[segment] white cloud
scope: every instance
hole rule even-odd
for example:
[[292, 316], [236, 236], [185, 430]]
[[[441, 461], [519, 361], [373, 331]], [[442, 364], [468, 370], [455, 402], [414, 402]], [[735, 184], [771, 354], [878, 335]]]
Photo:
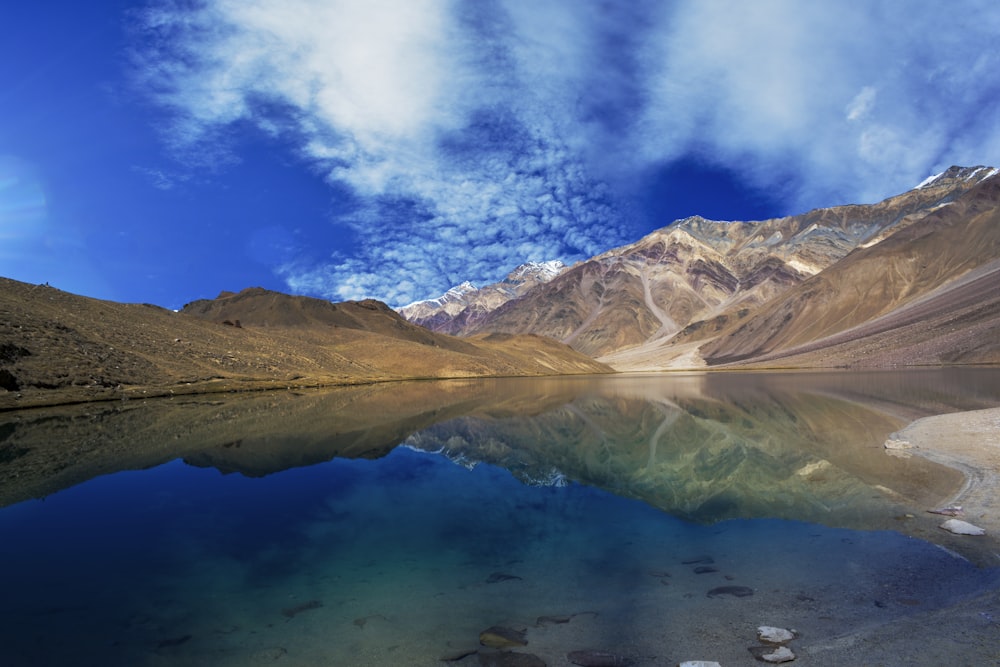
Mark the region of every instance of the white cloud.
[[145, 12], [141, 78], [160, 104], [174, 111], [170, 137], [176, 149], [209, 161], [235, 158], [224, 139], [244, 122], [294, 143], [306, 160], [357, 195], [361, 205], [347, 219], [359, 247], [335, 249], [325, 264], [286, 264], [281, 269], [291, 288], [343, 299], [374, 295], [396, 304], [431, 295], [468, 278], [480, 284], [497, 279], [522, 260], [578, 259], [627, 240], [628, 221], [615, 208], [644, 173], [691, 154], [737, 173], [757, 187], [789, 193], [788, 212], [852, 201], [873, 201], [903, 190], [951, 164], [999, 163], [1000, 55], [992, 45], [1000, 31], [1000, 10], [990, 0], [959, 0], [945, 6], [888, 0], [872, 3], [808, 3], [791, 0], [690, 0], [669, 4], [652, 0], [623, 4], [512, 0], [208, 0], [199, 10], [166, 1]]
[[877, 89], [871, 86], [865, 86], [861, 90], [852, 100], [847, 107], [846, 112], [846, 117], [848, 121], [857, 121], [862, 120], [868, 116], [874, 105], [877, 95]]
[[[652, 162], [686, 150], [694, 141], [721, 164], [749, 170], [748, 176], [764, 187], [775, 185], [776, 174], [799, 174], [798, 196], [788, 203], [792, 209], [852, 201], [870, 201], [902, 191], [939, 166], [996, 161], [1000, 155], [972, 150], [957, 137], [979, 132], [994, 136], [1000, 56], [993, 47], [1000, 10], [994, 3], [975, 1], [935, 5], [888, 0], [876, 3], [806, 3], [790, 0], [748, 3], [722, 0], [715, 2], [690, 1], [679, 5], [660, 41], [651, 44], [653, 102], [646, 111], [644, 129], [638, 140], [647, 146], [644, 156]], [[667, 137], [657, 146], [655, 137]]]

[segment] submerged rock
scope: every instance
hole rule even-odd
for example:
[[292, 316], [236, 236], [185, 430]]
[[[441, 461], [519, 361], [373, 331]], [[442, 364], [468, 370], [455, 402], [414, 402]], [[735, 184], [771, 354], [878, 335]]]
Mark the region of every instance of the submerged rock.
[[765, 642], [772, 644], [784, 644], [794, 639], [796, 635], [792, 630], [771, 626], [759, 626], [757, 630], [759, 640]]
[[493, 626], [480, 633], [479, 639], [481, 645], [493, 648], [499, 648], [522, 647], [527, 645], [524, 631], [502, 626]]
[[957, 519], [950, 519], [940, 524], [939, 527], [954, 534], [963, 535], [978, 536], [985, 535], [985, 530], [968, 522]]
[[478, 657], [480, 667], [547, 667], [546, 663], [536, 655], [527, 653], [501, 652], [479, 652]]
[[163, 639], [156, 644], [158, 649], [178, 646], [187, 642], [192, 638], [192, 635], [188, 634], [179, 637]]
[[598, 613], [590, 611], [580, 612], [571, 614], [559, 615], [551, 615], [541, 616], [536, 619], [536, 626], [541, 627], [552, 625], [565, 624], [570, 622], [578, 616], [588, 615], [596, 617]]
[[515, 575], [499, 572], [494, 572], [486, 579], [486, 583], [496, 583], [517, 580], [522, 580], [522, 577]]
[[550, 625], [564, 624], [568, 623], [573, 619], [573, 615], [551, 615], [547, 616], [541, 616], [536, 619], [536, 625], [540, 627]]
[[708, 555], [700, 555], [691, 557], [682, 561], [682, 564], [686, 565], [701, 564], [713, 564], [715, 559]]
[[581, 650], [570, 652], [567, 656], [570, 662], [581, 667], [628, 667], [632, 662], [624, 656], [604, 651], [596, 650]]
[[754, 595], [753, 589], [745, 586], [739, 586], [731, 585], [713, 588], [707, 592], [706, 596], [712, 598], [725, 596], [740, 597], [746, 597]]
[[301, 613], [321, 608], [323, 604], [321, 600], [313, 599], [288, 608], [282, 609], [282, 615], [290, 619]]
[[478, 652], [478, 648], [468, 647], [470, 648], [457, 649], [444, 654], [439, 658], [440, 661], [445, 662], [457, 662], [465, 658]]

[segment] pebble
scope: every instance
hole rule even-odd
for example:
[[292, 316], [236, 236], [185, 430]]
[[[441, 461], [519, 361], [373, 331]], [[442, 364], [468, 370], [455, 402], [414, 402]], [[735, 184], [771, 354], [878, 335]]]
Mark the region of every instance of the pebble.
[[796, 656], [794, 654], [788, 647], [782, 646], [769, 653], [765, 653], [760, 656], [762, 660], [769, 663], [782, 663], [794, 660]]
[[616, 654], [604, 651], [594, 650], [571, 651], [567, 656], [570, 662], [581, 667], [627, 667], [631, 663], [626, 657]]
[[970, 523], [957, 519], [949, 519], [942, 523], [939, 527], [954, 534], [963, 535], [978, 536], [985, 535], [985, 530]]
[[888, 450], [899, 450], [912, 448], [914, 446], [909, 441], [893, 438], [889, 438], [884, 443], [884, 448]]
[[792, 631], [787, 629], [771, 626], [759, 626], [757, 629], [759, 640], [765, 642], [773, 644], [784, 644], [794, 639], [796, 634]]
[[521, 647], [526, 646], [528, 642], [525, 638], [525, 632], [512, 628], [500, 626], [493, 626], [480, 633], [479, 639], [481, 645], [493, 648], [500, 648]]
[[481, 652], [477, 655], [480, 667], [547, 667], [545, 662], [540, 658], [533, 654], [524, 653], [502, 652], [493, 653]]
[[720, 663], [712, 661], [692, 660], [694, 661], [686, 661], [679, 663], [678, 667], [721, 667]]
[[443, 662], [457, 662], [465, 658], [478, 652], [478, 648], [467, 648], [463, 649], [458, 649], [444, 654], [440, 656], [439, 660]]
[[732, 585], [730, 586], [723, 586], [711, 589], [706, 594], [707, 597], [712, 598], [723, 596], [744, 597], [753, 596], [753, 591], [750, 587]]
[[569, 623], [573, 619], [575, 615], [551, 615], [549, 616], [541, 616], [536, 619], [536, 626], [543, 626]]
[[714, 560], [711, 556], [707, 555], [701, 555], [697, 556], [694, 556], [682, 561], [682, 564], [686, 565], [699, 564], [713, 564]]

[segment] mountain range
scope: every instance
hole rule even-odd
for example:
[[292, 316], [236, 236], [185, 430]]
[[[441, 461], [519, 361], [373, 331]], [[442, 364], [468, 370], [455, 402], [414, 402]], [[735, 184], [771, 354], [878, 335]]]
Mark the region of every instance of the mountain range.
[[909, 191], [876, 204], [833, 207], [771, 220], [720, 222], [692, 216], [568, 268], [557, 262], [524, 264], [499, 283], [481, 288], [465, 283], [437, 299], [411, 304], [398, 312], [375, 300], [340, 303], [252, 288], [190, 303], [177, 312], [146, 304], [120, 304], [0, 277], [0, 410], [59, 403], [275, 387], [343, 385], [405, 379], [582, 374], [687, 368], [877, 367], [952, 364], [1000, 364], [1000, 169], [953, 167]]
[[538, 265], [524, 265], [502, 283], [477, 290], [467, 283], [439, 299], [412, 304], [399, 311], [408, 319], [439, 332], [465, 336], [487, 333], [533, 333], [554, 338], [619, 370], [721, 367], [879, 366], [1000, 362], [1000, 169], [981, 167], [953, 167], [906, 192], [872, 205], [846, 205], [763, 221], [712, 221], [697, 216], [679, 220], [636, 241], [561, 270], [541, 272], [517, 291], [504, 287]]
[[610, 373], [610, 368], [556, 341], [535, 335], [486, 334], [463, 338], [439, 334], [409, 323], [385, 304], [372, 300], [338, 303], [255, 288], [222, 293], [215, 299], [193, 301], [177, 312], [147, 304], [125, 304], [75, 295], [48, 286], [0, 279], [0, 410], [69, 403], [242, 390], [361, 384], [410, 379]]
[[503, 281], [479, 288], [467, 281], [449, 290], [442, 296], [434, 299], [419, 301], [399, 309], [400, 315], [415, 324], [446, 333], [458, 333], [482, 320], [490, 313], [509, 301], [519, 298], [536, 286], [549, 282], [560, 274], [566, 267], [560, 260], [539, 263], [529, 262], [518, 266]]

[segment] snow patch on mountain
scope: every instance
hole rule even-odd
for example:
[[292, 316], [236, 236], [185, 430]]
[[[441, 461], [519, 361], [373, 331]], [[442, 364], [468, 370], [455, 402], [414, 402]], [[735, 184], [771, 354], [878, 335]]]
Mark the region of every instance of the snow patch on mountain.
[[1000, 173], [1000, 169], [994, 167], [980, 166], [971, 167], [963, 167], [953, 166], [944, 171], [929, 177], [916, 186], [916, 189], [922, 189], [934, 185], [943, 184], [943, 181], [952, 179], [960, 181], [971, 182], [980, 182]]
[[446, 315], [452, 318], [470, 308], [483, 312], [488, 312], [494, 310], [510, 300], [516, 298], [534, 286], [551, 281], [567, 268], [561, 260], [551, 260], [544, 262], [528, 262], [517, 267], [502, 281], [480, 288], [467, 281], [450, 289], [440, 297], [415, 302], [396, 310], [406, 319], [417, 324], [425, 324], [432, 319]]

